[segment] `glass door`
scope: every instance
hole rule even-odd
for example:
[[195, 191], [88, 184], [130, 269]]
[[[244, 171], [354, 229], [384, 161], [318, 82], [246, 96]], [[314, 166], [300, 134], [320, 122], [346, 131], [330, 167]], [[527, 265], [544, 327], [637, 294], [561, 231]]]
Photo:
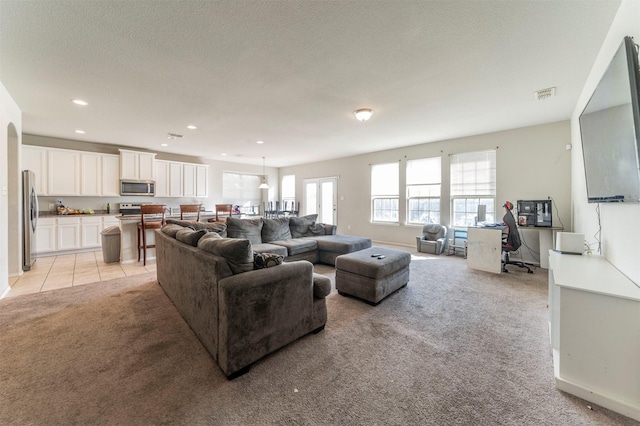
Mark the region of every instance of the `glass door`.
[[317, 222], [326, 224], [337, 225], [337, 177], [326, 177], [328, 178], [308, 179], [304, 179], [304, 209], [305, 215], [314, 214], [318, 214]]

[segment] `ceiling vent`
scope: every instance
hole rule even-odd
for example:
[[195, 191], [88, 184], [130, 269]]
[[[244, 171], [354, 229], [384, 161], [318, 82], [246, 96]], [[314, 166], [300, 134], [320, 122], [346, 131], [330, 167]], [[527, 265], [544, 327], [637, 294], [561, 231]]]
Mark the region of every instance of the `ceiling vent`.
[[534, 92], [534, 98], [537, 100], [544, 100], [549, 98], [555, 96], [556, 92], [556, 87], [551, 87]]
[[183, 135], [172, 133], [168, 133], [167, 135], [168, 139], [173, 139], [182, 138], [183, 136]]

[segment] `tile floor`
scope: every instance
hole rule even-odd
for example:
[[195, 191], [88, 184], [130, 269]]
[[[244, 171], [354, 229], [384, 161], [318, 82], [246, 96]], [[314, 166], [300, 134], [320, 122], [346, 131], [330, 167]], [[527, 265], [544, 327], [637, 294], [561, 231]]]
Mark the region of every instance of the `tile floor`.
[[139, 274], [156, 271], [156, 265], [154, 260], [148, 261], [146, 267], [139, 263], [124, 264], [116, 263], [104, 264], [101, 251], [72, 254], [37, 258], [36, 262], [30, 271], [24, 272], [21, 276], [9, 279], [10, 290], [6, 297], [14, 297], [20, 295], [47, 291], [62, 288], [82, 285]]

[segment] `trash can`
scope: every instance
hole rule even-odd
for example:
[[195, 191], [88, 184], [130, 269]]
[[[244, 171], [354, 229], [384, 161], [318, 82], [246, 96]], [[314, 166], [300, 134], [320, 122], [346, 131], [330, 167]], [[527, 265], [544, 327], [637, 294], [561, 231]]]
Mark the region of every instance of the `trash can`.
[[102, 237], [102, 241], [103, 259], [105, 263], [112, 263], [120, 261], [120, 257], [121, 233], [120, 228], [116, 226], [112, 226], [104, 229], [101, 233]]

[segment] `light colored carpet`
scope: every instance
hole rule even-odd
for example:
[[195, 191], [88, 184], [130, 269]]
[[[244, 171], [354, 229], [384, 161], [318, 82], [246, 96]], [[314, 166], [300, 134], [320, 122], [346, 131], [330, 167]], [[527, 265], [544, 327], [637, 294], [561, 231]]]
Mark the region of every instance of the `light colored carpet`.
[[[133, 424], [238, 425], [265, 424], [310, 425], [495, 425], [630, 425], [639, 423], [555, 389], [547, 326], [547, 271], [537, 269], [533, 275], [516, 271], [500, 276], [468, 270], [460, 257], [422, 256], [412, 260], [410, 284], [374, 307], [354, 299], [338, 295], [334, 289], [328, 299], [328, 324], [323, 332], [305, 337], [255, 363], [248, 374], [228, 382], [150, 274], [2, 300], [0, 308], [0, 424]], [[334, 277], [333, 268], [317, 266], [316, 271]]]

